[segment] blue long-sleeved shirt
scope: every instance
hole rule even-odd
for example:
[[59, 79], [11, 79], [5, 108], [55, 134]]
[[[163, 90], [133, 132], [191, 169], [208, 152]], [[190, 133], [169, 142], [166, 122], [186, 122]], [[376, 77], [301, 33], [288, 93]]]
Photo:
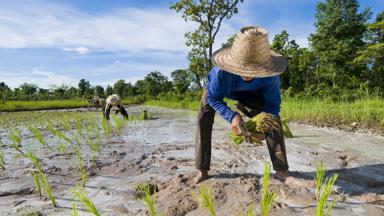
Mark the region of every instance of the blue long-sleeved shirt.
[[281, 101], [280, 94], [280, 83], [279, 76], [260, 78], [255, 78], [251, 81], [245, 81], [238, 75], [232, 74], [214, 66], [208, 75], [208, 81], [206, 88], [208, 92], [207, 99], [210, 106], [223, 117], [226, 121], [231, 122], [234, 116], [238, 113], [230, 109], [222, 99], [227, 98], [239, 101], [243, 101], [252, 100], [252, 98], [248, 98], [245, 93], [243, 97], [241, 92], [248, 91], [260, 92], [264, 99], [264, 111], [277, 116], [279, 114]]

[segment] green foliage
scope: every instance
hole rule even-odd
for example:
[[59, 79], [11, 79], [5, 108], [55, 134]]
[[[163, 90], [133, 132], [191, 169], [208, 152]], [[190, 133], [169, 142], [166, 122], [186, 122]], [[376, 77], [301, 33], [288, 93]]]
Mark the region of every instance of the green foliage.
[[364, 43], [363, 38], [366, 27], [365, 23], [370, 16], [369, 10], [365, 10], [359, 14], [359, 4], [357, 0], [327, 0], [324, 2], [318, 2], [316, 8], [315, 21], [316, 32], [311, 34], [309, 40], [318, 61], [318, 69], [319, 79], [330, 87], [351, 88], [358, 86], [358, 81], [361, 77], [362, 71], [366, 69], [364, 65], [355, 64], [353, 61], [357, 55], [357, 52], [364, 47]]
[[[327, 177], [324, 181], [325, 172], [326, 168], [322, 162], [320, 162], [316, 167], [315, 181], [316, 187], [316, 199], [317, 203], [316, 208], [316, 216], [329, 216], [332, 209], [334, 205], [337, 201], [341, 199], [341, 195], [328, 202], [329, 197], [332, 191], [332, 188], [338, 176], [338, 174], [334, 174], [330, 177]], [[325, 210], [325, 208], [328, 203], [328, 206]]]
[[8, 101], [4, 104], [0, 104], [0, 111], [2, 112], [23, 111], [33, 111], [38, 110], [55, 109], [76, 108], [82, 107], [86, 107], [88, 103], [86, 102], [88, 101], [78, 100], [57, 100], [55, 101]]
[[92, 201], [89, 198], [85, 192], [86, 191], [82, 188], [78, 187], [74, 189], [73, 190], [73, 194], [85, 208], [88, 212], [95, 216], [100, 216], [100, 214], [99, 212]]
[[215, 205], [214, 207], [213, 197], [210, 189], [205, 187], [201, 185], [199, 188], [199, 195], [196, 195], [192, 190], [192, 194], [196, 200], [197, 200], [201, 207], [208, 211], [210, 216], [215, 216], [216, 214]]
[[188, 89], [191, 84], [192, 79], [189, 72], [187, 70], [179, 69], [177, 70], [176, 70], [171, 73], [171, 77], [172, 77], [176, 92], [179, 94], [184, 94]]
[[190, 63], [189, 69], [192, 74], [192, 78], [195, 83], [202, 88], [202, 84], [201, 82], [205, 77], [212, 66], [210, 59], [213, 52], [213, 46], [216, 36], [220, 29], [223, 19], [230, 19], [235, 14], [239, 12], [237, 6], [239, 2], [243, 2], [243, 0], [230, 0], [226, 1], [222, 0], [195, 1], [191, 0], [181, 0], [171, 5], [171, 9], [182, 13], [182, 18], [186, 21], [190, 21], [195, 22], [199, 25], [195, 31], [185, 33], [186, 45], [192, 48], [188, 55]]

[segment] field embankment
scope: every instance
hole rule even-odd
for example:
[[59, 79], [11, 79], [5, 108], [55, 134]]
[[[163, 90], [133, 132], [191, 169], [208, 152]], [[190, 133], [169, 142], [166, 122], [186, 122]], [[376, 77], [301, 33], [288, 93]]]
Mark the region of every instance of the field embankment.
[[[324, 126], [342, 129], [347, 131], [362, 130], [368, 130], [375, 133], [384, 134], [384, 100], [379, 98], [373, 99], [362, 99], [351, 102], [337, 102], [329, 100], [319, 99], [308, 99], [286, 98], [282, 100], [281, 117], [289, 121], [309, 123], [318, 126]], [[145, 102], [146, 105], [155, 106], [159, 106], [168, 108], [196, 110], [199, 108], [199, 101], [170, 101], [152, 100]], [[234, 101], [229, 101], [228, 104], [233, 105]]]

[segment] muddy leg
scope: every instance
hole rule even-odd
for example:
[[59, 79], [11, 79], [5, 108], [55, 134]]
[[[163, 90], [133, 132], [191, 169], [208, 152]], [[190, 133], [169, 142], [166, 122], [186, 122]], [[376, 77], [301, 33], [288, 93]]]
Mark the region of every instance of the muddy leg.
[[207, 91], [204, 91], [201, 100], [199, 112], [197, 117], [198, 123], [197, 121], [197, 126], [195, 142], [195, 150], [196, 168], [202, 171], [207, 171], [210, 169], [211, 155], [211, 145], [212, 129], [214, 121], [215, 113], [214, 109], [208, 104], [207, 99]]
[[105, 116], [106, 120], [109, 120], [110, 118], [109, 119], [110, 111], [112, 107], [111, 105], [107, 104], [105, 109], [105, 113], [104, 118]]
[[125, 109], [123, 105], [119, 105], [118, 107], [120, 111], [120, 113], [126, 118], [124, 119], [128, 119], [128, 114]]

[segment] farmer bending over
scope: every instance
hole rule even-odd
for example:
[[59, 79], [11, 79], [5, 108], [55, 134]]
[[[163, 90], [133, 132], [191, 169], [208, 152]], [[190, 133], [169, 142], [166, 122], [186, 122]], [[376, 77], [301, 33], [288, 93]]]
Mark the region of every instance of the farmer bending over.
[[[272, 114], [278, 118], [278, 122], [281, 127], [281, 122], [279, 118], [280, 105], [281, 101], [280, 96], [280, 83], [279, 76], [285, 69], [287, 65], [287, 61], [280, 55], [270, 50], [268, 39], [268, 32], [262, 28], [251, 26], [241, 28], [234, 41], [232, 47], [220, 49], [213, 54], [212, 61], [217, 67], [212, 68], [208, 75], [208, 81], [201, 99], [195, 144], [196, 167], [200, 172], [194, 182], [198, 183], [208, 178], [208, 171], [210, 170], [211, 158], [211, 139], [215, 113], [216, 111], [227, 121], [231, 124], [232, 131], [236, 134], [246, 133], [245, 124], [240, 114], [230, 109], [222, 99], [229, 98], [238, 101], [237, 108], [247, 116], [251, 118], [263, 111]], [[288, 166], [284, 139], [282, 131], [274, 131], [259, 135], [266, 140], [271, 160], [276, 173], [275, 177], [282, 180], [287, 176]]]
[[128, 115], [123, 105], [120, 97], [116, 94], [112, 94], [106, 99], [106, 103], [104, 107], [103, 105], [103, 115], [107, 120], [111, 119], [109, 117], [112, 106], [117, 106], [118, 109], [115, 114], [118, 114], [119, 111], [126, 119], [128, 119]]

